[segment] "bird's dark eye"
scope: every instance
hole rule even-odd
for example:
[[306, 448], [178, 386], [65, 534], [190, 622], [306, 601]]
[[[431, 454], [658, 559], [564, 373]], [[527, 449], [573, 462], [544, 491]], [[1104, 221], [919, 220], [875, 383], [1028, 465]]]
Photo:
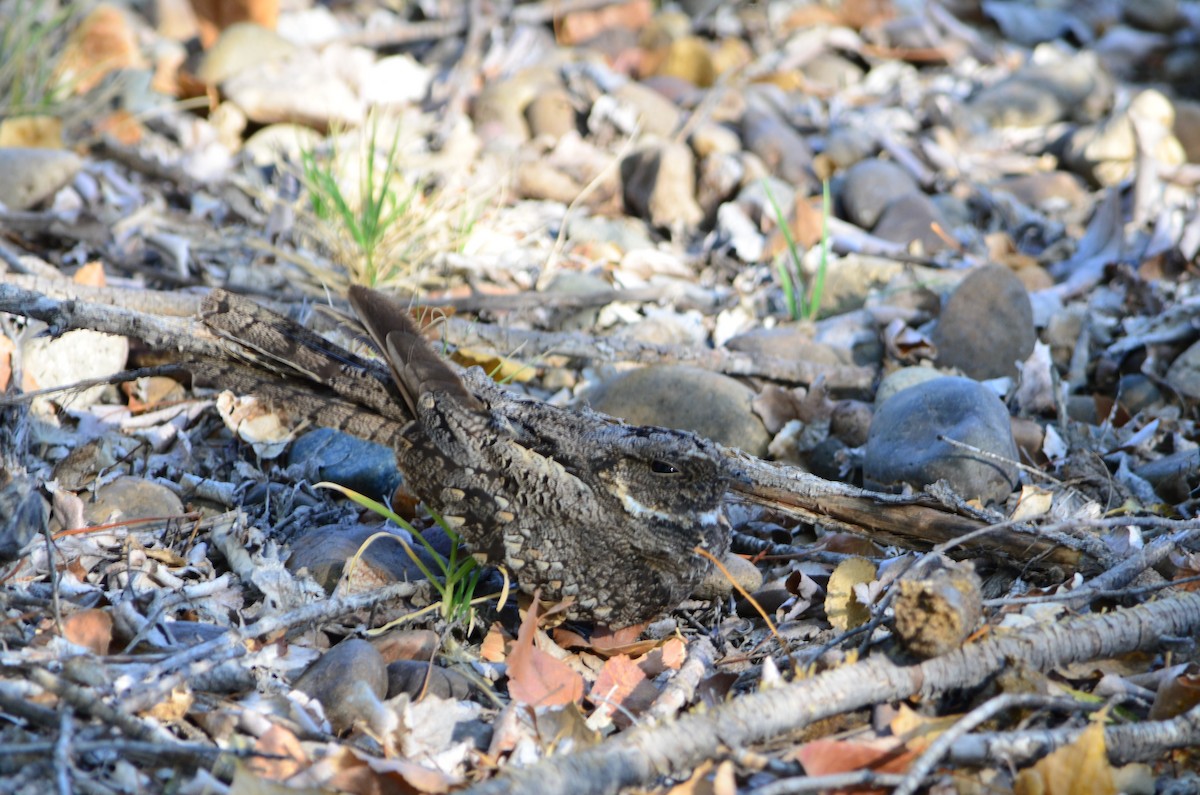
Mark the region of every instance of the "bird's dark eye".
[[679, 474], [679, 470], [674, 465], [662, 460], [653, 460], [651, 463], [651, 469], [653, 473], [663, 475], [670, 475]]

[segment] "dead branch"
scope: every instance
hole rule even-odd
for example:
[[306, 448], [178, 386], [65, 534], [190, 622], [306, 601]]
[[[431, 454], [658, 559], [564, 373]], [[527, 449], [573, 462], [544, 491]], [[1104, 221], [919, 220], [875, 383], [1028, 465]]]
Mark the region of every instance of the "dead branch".
[[693, 713], [661, 726], [635, 729], [578, 754], [549, 758], [527, 768], [507, 770], [503, 775], [464, 791], [473, 795], [501, 795], [531, 791], [583, 795], [614, 793], [623, 787], [648, 786], [663, 775], [681, 775], [704, 760], [718, 756], [723, 749], [742, 748], [803, 729], [819, 720], [884, 702], [916, 696], [928, 699], [955, 689], [977, 686], [1015, 660], [1034, 670], [1045, 671], [1074, 663], [1102, 659], [1157, 646], [1163, 637], [1192, 635], [1200, 629], [1200, 592], [1188, 594], [1111, 613], [1040, 625], [1008, 635], [998, 635], [920, 664], [904, 666], [879, 656], [766, 691], [749, 694], [704, 713]]

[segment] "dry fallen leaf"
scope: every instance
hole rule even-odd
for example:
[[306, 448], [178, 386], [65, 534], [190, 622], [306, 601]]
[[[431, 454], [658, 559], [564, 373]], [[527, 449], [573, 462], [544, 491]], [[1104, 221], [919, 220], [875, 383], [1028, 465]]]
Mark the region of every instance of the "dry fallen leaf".
[[61, 119], [49, 116], [30, 115], [4, 119], [0, 124], [0, 147], [25, 147], [59, 149], [63, 148]]
[[285, 780], [309, 764], [309, 759], [298, 738], [288, 729], [279, 725], [273, 725], [255, 742], [255, 750], [264, 756], [248, 759], [247, 768], [263, 778], [279, 781]]
[[251, 445], [257, 455], [264, 460], [272, 460], [282, 454], [298, 429], [290, 428], [286, 417], [273, 410], [267, 403], [252, 396], [237, 396], [226, 390], [217, 397], [216, 406], [226, 426], [245, 442]]
[[617, 725], [623, 728], [631, 724], [633, 719], [648, 707], [658, 695], [658, 691], [648, 679], [645, 671], [627, 655], [618, 655], [607, 659], [589, 694], [589, 699], [596, 707], [597, 713], [608, 716]]
[[531, 380], [537, 374], [537, 370], [530, 365], [508, 357], [500, 356], [484, 351], [479, 351], [470, 348], [460, 347], [451, 355], [452, 360], [465, 367], [480, 366], [491, 378], [500, 383], [514, 382], [519, 383], [525, 383]]
[[854, 591], [855, 585], [871, 583], [876, 577], [875, 565], [862, 558], [851, 558], [840, 563], [831, 575], [828, 584], [825, 605], [827, 615], [833, 627], [838, 631], [843, 632], [866, 623], [870, 617], [869, 608], [858, 601]]
[[509, 694], [515, 700], [535, 707], [563, 705], [580, 701], [583, 696], [583, 678], [565, 663], [536, 646], [538, 605], [535, 597], [519, 630], [518, 636], [508, 657]]
[[[815, 740], [801, 746], [789, 755], [803, 765], [807, 775], [816, 776], [864, 770], [891, 773], [903, 773], [918, 754], [896, 738], [878, 738], [865, 740]], [[854, 789], [855, 793], [886, 792], [879, 789]]]
[[108, 655], [112, 638], [113, 622], [109, 613], [101, 609], [85, 609], [63, 618], [63, 634], [66, 639], [77, 645], [86, 647], [98, 655]]
[[1072, 744], [1057, 749], [1030, 767], [1019, 772], [1014, 787], [1015, 795], [1113, 795], [1117, 792], [1112, 768], [1107, 759], [1103, 720], [1104, 713], [1100, 713]]

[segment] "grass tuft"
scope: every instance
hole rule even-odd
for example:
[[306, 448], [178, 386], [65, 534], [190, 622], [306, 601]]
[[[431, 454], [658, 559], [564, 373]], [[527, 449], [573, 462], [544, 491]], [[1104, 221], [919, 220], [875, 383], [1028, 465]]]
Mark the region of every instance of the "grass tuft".
[[[373, 115], [363, 130], [352, 133], [332, 133], [324, 150], [304, 149], [300, 156], [300, 177], [307, 190], [317, 239], [334, 253], [335, 258], [346, 265], [348, 282], [384, 289], [396, 286], [414, 292], [424, 269], [438, 254], [459, 249], [475, 223], [477, 210], [458, 192], [431, 179], [407, 177], [401, 146], [402, 130], [400, 125]], [[356, 140], [356, 151], [345, 143]], [[325, 278], [336, 285], [340, 278]]]
[[778, 225], [785, 239], [787, 247], [786, 255], [781, 255], [775, 263], [789, 316], [792, 320], [815, 320], [820, 309], [829, 257], [829, 239], [828, 224], [831, 208], [830, 185], [827, 179], [822, 181], [822, 225], [820, 257], [818, 267], [811, 284], [806, 287], [802, 274], [802, 255], [791, 233], [790, 227], [782, 209], [774, 197], [766, 180], [762, 184]]
[[69, 34], [69, 29], [80, 11], [75, 2], [65, 3], [60, 9], [39, 0], [0, 0], [0, 116], [8, 117], [48, 113], [67, 98], [69, 87], [61, 84], [56, 74], [60, 56]]
[[451, 540], [451, 550], [448, 557], [443, 557], [419, 531], [385, 505], [336, 483], [320, 482], [317, 487], [335, 490], [362, 506], [388, 519], [407, 531], [419, 541], [435, 562], [438, 573], [433, 572], [403, 538], [389, 533], [380, 533], [373, 536], [361, 547], [346, 571], [347, 578], [364, 549], [377, 538], [389, 538], [401, 544], [406, 553], [439, 594], [439, 612], [446, 623], [467, 625], [469, 632], [474, 620], [475, 590], [481, 571], [477, 560], [469, 554], [463, 554], [460, 537], [437, 513], [428, 508], [430, 514]]

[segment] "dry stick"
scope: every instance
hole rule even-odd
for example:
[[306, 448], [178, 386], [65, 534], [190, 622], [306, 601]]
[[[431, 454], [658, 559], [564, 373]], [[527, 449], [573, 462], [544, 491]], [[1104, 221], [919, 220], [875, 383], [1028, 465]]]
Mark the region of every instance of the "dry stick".
[[54, 745], [52, 756], [56, 785], [60, 795], [71, 795], [70, 754], [72, 733], [71, 710], [63, 709], [60, 714], [59, 729], [59, 735]]
[[[1154, 758], [1169, 750], [1200, 745], [1200, 704], [1173, 719], [1105, 727], [1105, 742], [1110, 763], [1117, 765]], [[947, 761], [954, 764], [980, 766], [994, 764], [998, 758], [1017, 764], [1044, 756], [1048, 752], [1075, 742], [1085, 728], [1044, 729], [972, 735], [956, 741], [947, 756]]]
[[1089, 603], [1097, 593], [1121, 588], [1132, 582], [1143, 572], [1155, 566], [1176, 549], [1200, 535], [1200, 530], [1191, 528], [1158, 538], [1120, 563], [1094, 578], [1086, 587], [1078, 589], [1064, 604], [1071, 609], [1079, 609]]
[[883, 773], [872, 770], [858, 770], [854, 772], [785, 779], [748, 791], [745, 795], [801, 795], [805, 793], [821, 793], [829, 791], [856, 790], [860, 789], [877, 790], [886, 789], [896, 786], [904, 779], [900, 774]]
[[1001, 712], [1009, 709], [1020, 708], [1074, 710], [1096, 708], [1068, 698], [1052, 698], [1035, 694], [1003, 694], [989, 700], [958, 720], [951, 728], [939, 735], [913, 763], [905, 774], [904, 779], [891, 795], [912, 795], [947, 753], [955, 741]]
[[246, 653], [245, 641], [345, 614], [374, 607], [391, 599], [408, 597], [417, 592], [418, 586], [412, 583], [404, 582], [390, 585], [372, 592], [341, 597], [332, 597], [327, 600], [306, 605], [277, 615], [267, 616], [244, 628], [230, 628], [218, 636], [177, 653], [148, 668], [145, 678], [145, 686], [137, 691], [137, 704], [152, 705], [163, 699], [174, 687], [216, 667], [220, 663]]
[[[194, 317], [199, 309], [199, 296], [177, 295], [172, 299], [159, 298], [170, 294], [107, 288], [90, 288], [65, 281], [6, 276], [0, 286], [0, 311], [40, 319], [63, 330], [82, 328], [135, 337], [158, 349], [171, 349], [213, 357], [224, 356], [224, 351]], [[832, 366], [711, 348], [662, 345], [573, 333], [557, 333], [510, 329], [451, 317], [447, 324], [456, 342], [471, 344], [485, 343], [500, 351], [521, 350], [530, 357], [559, 354], [600, 361], [627, 361], [645, 364], [682, 362], [732, 375], [756, 376], [791, 382], [810, 383], [823, 375], [830, 389], [865, 390], [874, 382], [875, 370], [866, 367]], [[150, 302], [163, 305], [166, 312], [183, 316], [187, 319], [170, 319], [135, 311]]]
[[675, 675], [667, 684], [644, 714], [644, 718], [652, 723], [666, 720], [678, 713], [686, 704], [690, 703], [697, 687], [713, 668], [716, 652], [711, 641], [705, 636], [698, 636], [689, 644], [687, 657]]
[[139, 718], [117, 707], [106, 703], [92, 691], [71, 683], [42, 668], [34, 667], [27, 670], [27, 677], [46, 691], [53, 693], [76, 710], [99, 720], [118, 729], [127, 736], [138, 740], [160, 742], [173, 742], [173, 737], [157, 724]]
[[1200, 593], [1189, 594], [1103, 615], [1084, 617], [990, 638], [920, 664], [902, 667], [880, 656], [765, 692], [749, 694], [703, 714], [691, 714], [659, 727], [635, 729], [580, 754], [547, 759], [528, 768], [510, 769], [499, 777], [466, 790], [473, 795], [499, 795], [535, 791], [549, 795], [556, 793], [613, 793], [626, 786], [647, 786], [663, 775], [681, 774], [726, 748], [740, 748], [804, 728], [815, 721], [871, 705], [918, 695], [928, 699], [946, 691], [977, 686], [1016, 658], [1032, 670], [1045, 671], [1068, 664], [1106, 658], [1154, 646], [1165, 636], [1179, 636], [1200, 631]]

